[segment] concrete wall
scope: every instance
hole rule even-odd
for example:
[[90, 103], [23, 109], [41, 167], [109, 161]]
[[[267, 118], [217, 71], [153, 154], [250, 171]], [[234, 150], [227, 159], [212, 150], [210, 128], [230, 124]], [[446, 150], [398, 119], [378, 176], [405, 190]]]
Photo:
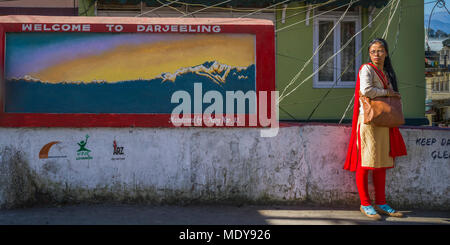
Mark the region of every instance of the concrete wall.
[[[279, 134], [272, 138], [260, 138], [260, 129], [236, 128], [225, 129], [201, 128], [92, 128], [78, 129], [48, 128], [0, 128], [0, 207], [5, 208], [25, 206], [33, 204], [92, 202], [135, 202], [181, 204], [211, 202], [215, 203], [262, 204], [272, 203], [297, 204], [307, 201], [327, 205], [336, 204], [359, 205], [354, 173], [342, 170], [350, 131], [348, 126], [308, 124], [280, 128]], [[449, 210], [450, 148], [450, 130], [434, 130], [422, 128], [403, 128], [401, 131], [407, 144], [408, 156], [399, 158], [394, 169], [388, 170], [387, 181], [387, 200], [395, 207], [410, 207]], [[90, 150], [88, 159], [77, 160], [78, 143], [84, 139], [89, 135], [85, 148]], [[39, 158], [39, 153], [44, 145], [53, 141], [60, 141], [49, 149], [48, 158]], [[113, 155], [113, 143], [114, 139], [118, 147], [123, 147], [123, 155]]]

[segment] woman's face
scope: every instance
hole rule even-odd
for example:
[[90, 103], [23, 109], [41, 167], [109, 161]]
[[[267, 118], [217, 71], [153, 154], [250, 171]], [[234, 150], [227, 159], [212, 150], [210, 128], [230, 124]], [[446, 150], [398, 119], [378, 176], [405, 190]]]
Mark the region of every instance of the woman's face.
[[386, 57], [387, 56], [386, 51], [384, 47], [381, 43], [377, 42], [376, 42], [370, 46], [369, 51], [370, 58], [373, 64], [374, 63], [376, 65], [383, 65]]

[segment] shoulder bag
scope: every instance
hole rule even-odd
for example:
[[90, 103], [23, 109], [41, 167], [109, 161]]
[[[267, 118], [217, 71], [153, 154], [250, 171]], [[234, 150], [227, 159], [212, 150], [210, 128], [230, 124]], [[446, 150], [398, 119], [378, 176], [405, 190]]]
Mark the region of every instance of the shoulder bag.
[[[380, 127], [388, 127], [390, 128], [397, 127], [405, 123], [402, 108], [401, 98], [397, 96], [386, 96], [376, 97], [372, 99], [368, 97], [364, 96], [359, 91], [364, 113], [364, 123]], [[389, 86], [386, 78], [383, 73], [378, 70], [375, 66], [369, 63], [373, 68], [383, 84], [385, 89]]]

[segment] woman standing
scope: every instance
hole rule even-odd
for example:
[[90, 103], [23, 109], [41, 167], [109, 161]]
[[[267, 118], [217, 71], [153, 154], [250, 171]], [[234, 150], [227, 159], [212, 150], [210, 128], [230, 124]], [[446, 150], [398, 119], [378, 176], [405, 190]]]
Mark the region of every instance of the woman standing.
[[[382, 218], [378, 213], [400, 218], [404, 215], [390, 207], [386, 202], [385, 197], [385, 189], [386, 169], [394, 167], [394, 163], [395, 157], [406, 155], [406, 148], [400, 131], [396, 128], [378, 127], [363, 123], [364, 115], [363, 108], [359, 98], [360, 94], [370, 98], [374, 98], [380, 96], [400, 96], [398, 89], [396, 76], [392, 66], [388, 51], [388, 47], [387, 43], [384, 39], [376, 38], [369, 45], [369, 50], [370, 62], [361, 66], [358, 75], [355, 91], [355, 97], [351, 137], [345, 164], [344, 169], [351, 171], [356, 171], [356, 183], [360, 198], [361, 204], [360, 208], [361, 212], [369, 217], [378, 220]], [[370, 169], [373, 173], [373, 180], [375, 192], [375, 208], [371, 203], [368, 191], [368, 173]]]

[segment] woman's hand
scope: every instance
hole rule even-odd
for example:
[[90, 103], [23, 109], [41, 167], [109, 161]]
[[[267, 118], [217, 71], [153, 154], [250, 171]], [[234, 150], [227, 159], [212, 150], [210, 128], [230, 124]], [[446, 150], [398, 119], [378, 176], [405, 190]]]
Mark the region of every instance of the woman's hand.
[[387, 96], [394, 96], [401, 97], [400, 93], [393, 90], [389, 88], [388, 90], [387, 88], [388, 94], [387, 92]]

